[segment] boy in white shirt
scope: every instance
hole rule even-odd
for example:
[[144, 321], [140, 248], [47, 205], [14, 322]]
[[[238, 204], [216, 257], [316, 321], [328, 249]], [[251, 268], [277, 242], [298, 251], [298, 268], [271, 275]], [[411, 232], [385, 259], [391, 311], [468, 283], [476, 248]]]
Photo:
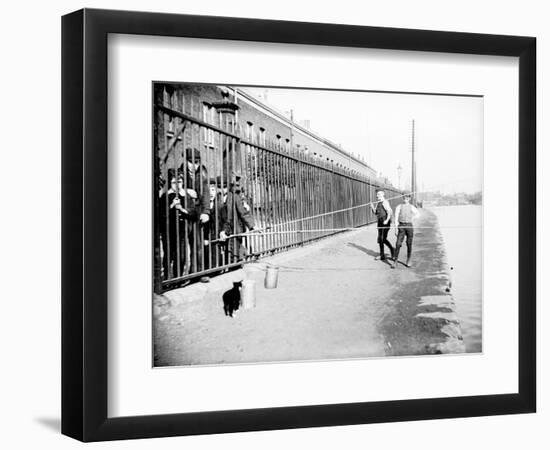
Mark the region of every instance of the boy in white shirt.
[[395, 213], [395, 219], [397, 240], [394, 255], [394, 259], [391, 267], [396, 269], [396, 267], [401, 246], [406, 235], [407, 254], [406, 267], [410, 267], [410, 263], [412, 252], [412, 244], [414, 235], [413, 222], [420, 214], [416, 207], [410, 203], [411, 198], [411, 194], [405, 194], [403, 198], [403, 203], [397, 206]]

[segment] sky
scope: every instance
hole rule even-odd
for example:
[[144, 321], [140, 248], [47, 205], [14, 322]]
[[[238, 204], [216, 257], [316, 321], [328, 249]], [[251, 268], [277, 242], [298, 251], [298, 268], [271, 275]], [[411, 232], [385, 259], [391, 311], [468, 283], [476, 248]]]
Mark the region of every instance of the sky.
[[[256, 96], [267, 96], [267, 104], [282, 112], [293, 110], [294, 121], [310, 120], [311, 130], [341, 146], [347, 151], [363, 156], [369, 165], [390, 179], [394, 185], [406, 189], [410, 189], [411, 169], [411, 148], [412, 120], [415, 120], [415, 156], [417, 168], [417, 189], [423, 191], [439, 190], [444, 193], [466, 192], [471, 193], [482, 190], [483, 158], [483, 98], [476, 97], [336, 91], [247, 87], [243, 89]], [[400, 178], [398, 170], [399, 164], [402, 168]]]

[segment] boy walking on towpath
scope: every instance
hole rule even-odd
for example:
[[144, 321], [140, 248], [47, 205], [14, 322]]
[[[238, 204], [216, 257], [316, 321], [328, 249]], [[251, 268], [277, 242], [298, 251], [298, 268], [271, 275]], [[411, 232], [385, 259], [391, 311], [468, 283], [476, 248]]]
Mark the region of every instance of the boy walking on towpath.
[[397, 206], [395, 214], [396, 233], [397, 237], [393, 263], [391, 265], [392, 268], [396, 268], [401, 247], [406, 236], [407, 254], [406, 267], [410, 267], [410, 262], [412, 254], [412, 246], [414, 234], [413, 222], [420, 214], [416, 207], [411, 204], [411, 194], [405, 194], [403, 198], [403, 203]]

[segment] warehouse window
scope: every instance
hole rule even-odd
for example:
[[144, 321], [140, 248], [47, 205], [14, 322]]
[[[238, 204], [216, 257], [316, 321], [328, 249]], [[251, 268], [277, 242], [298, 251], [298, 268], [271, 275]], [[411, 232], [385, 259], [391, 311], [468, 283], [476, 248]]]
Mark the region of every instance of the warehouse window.
[[245, 137], [247, 141], [252, 142], [254, 134], [254, 125], [252, 122], [248, 121], [247, 120], [246, 127], [246, 133]]

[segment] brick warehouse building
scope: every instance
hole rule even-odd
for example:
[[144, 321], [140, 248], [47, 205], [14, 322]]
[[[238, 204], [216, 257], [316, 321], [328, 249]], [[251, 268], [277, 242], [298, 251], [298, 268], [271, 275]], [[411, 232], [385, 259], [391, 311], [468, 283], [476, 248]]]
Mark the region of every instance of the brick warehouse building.
[[163, 95], [163, 101], [167, 103], [173, 100], [172, 96], [177, 95], [183, 111], [212, 125], [220, 126], [220, 115], [217, 106], [222, 103], [226, 98], [237, 105], [236, 117], [238, 133], [249, 141], [259, 145], [265, 145], [269, 144], [286, 149], [292, 148], [353, 174], [361, 175], [373, 180], [379, 179], [375, 170], [359, 158], [346, 151], [336, 144], [301, 125], [242, 89], [215, 85], [162, 83], [157, 85], [157, 89], [163, 89], [157, 95]]

